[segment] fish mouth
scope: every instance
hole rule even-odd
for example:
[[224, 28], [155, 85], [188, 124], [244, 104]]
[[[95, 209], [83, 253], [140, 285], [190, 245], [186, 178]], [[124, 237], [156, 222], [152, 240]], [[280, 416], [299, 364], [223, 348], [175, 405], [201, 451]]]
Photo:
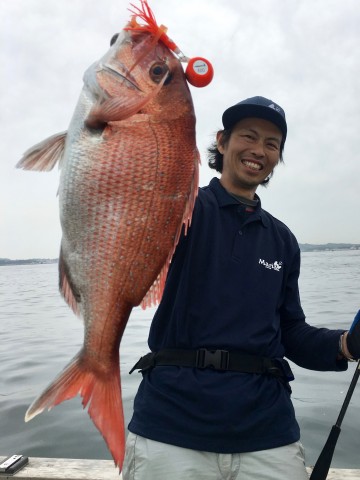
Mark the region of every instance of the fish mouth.
[[108, 64], [103, 64], [101, 67], [102, 70], [114, 75], [122, 81], [125, 81], [128, 85], [133, 87], [139, 91], [142, 92], [140, 88], [137, 84], [135, 79], [125, 67], [121, 64], [119, 64], [121, 71], [118, 69]]

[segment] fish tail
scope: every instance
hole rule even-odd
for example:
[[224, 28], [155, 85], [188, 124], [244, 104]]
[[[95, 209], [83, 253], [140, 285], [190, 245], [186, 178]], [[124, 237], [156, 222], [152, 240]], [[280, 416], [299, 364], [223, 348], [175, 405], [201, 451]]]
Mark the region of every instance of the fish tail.
[[114, 362], [113, 371], [102, 373], [90, 369], [81, 351], [68, 365], [64, 370], [29, 407], [25, 415], [25, 422], [29, 421], [46, 409], [50, 409], [64, 401], [74, 397], [79, 393], [82, 397], [82, 404], [84, 408], [89, 404], [88, 413], [95, 425], [102, 435], [113, 457], [115, 464], [121, 470], [124, 458], [125, 442], [123, 408], [122, 404], [119, 363]]

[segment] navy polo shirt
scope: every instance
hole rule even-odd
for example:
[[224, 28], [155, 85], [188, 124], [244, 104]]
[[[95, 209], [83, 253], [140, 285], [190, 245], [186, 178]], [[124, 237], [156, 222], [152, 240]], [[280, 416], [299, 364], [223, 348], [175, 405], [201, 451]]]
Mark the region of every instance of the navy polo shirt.
[[[170, 267], [162, 300], [153, 319], [149, 336], [149, 347], [153, 352], [166, 348], [193, 349], [202, 348], [232, 350], [274, 358], [287, 357], [305, 368], [321, 370], [346, 370], [347, 362], [337, 362], [338, 342], [341, 331], [315, 328], [307, 324], [299, 299], [298, 280], [300, 265], [300, 251], [295, 237], [286, 226], [261, 208], [260, 199], [252, 214], [246, 214], [245, 207], [222, 187], [218, 179], [214, 178], [207, 187], [199, 189], [191, 225], [187, 235], [181, 237]], [[128, 430], [145, 437], [186, 448], [222, 453], [247, 452], [279, 447], [299, 440], [300, 434], [289, 392], [276, 378], [263, 375], [172, 366], [158, 366], [145, 373], [134, 402], [134, 411]]]

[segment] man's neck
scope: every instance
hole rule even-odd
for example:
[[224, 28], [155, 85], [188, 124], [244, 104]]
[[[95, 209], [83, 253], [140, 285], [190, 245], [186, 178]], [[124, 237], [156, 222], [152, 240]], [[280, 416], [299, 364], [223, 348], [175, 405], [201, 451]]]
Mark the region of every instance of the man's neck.
[[231, 185], [228, 185], [228, 182], [224, 181], [224, 178], [219, 178], [220, 182], [223, 187], [230, 195], [244, 199], [244, 200], [252, 202], [255, 201], [255, 196], [256, 188], [251, 189], [239, 188], [235, 188]]

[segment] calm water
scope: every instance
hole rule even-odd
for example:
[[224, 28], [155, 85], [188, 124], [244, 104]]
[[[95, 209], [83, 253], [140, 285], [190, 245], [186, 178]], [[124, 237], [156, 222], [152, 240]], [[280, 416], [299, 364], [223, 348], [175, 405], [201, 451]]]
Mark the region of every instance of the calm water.
[[[100, 435], [81, 406], [79, 397], [68, 401], [26, 423], [23, 419], [27, 407], [79, 349], [82, 343], [83, 331], [82, 322], [76, 318], [61, 298], [57, 289], [57, 265], [52, 265], [0, 267], [0, 457], [18, 452], [31, 456], [77, 458], [111, 458]], [[302, 258], [301, 293], [302, 301], [309, 323], [320, 327], [347, 328], [360, 306], [359, 282], [360, 274], [360, 251], [303, 253]], [[356, 365], [351, 363], [346, 373], [314, 372], [293, 366], [296, 380], [293, 384], [293, 400], [302, 432], [302, 441], [305, 445], [308, 465], [314, 464], [339, 413]], [[129, 321], [121, 347], [121, 361], [123, 396], [127, 424], [131, 415], [132, 403], [140, 378], [140, 374], [127, 375], [130, 368], [147, 349], [147, 335], [154, 309], [143, 310], [135, 308]], [[360, 384], [354, 394], [343, 423], [332, 466], [346, 468], [360, 468]]]

